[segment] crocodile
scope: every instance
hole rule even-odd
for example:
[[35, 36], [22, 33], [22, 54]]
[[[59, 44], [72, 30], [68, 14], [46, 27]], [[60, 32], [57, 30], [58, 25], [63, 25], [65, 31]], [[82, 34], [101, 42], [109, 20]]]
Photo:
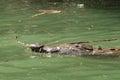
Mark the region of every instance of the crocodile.
[[92, 41], [84, 42], [80, 42], [66, 43], [57, 45], [49, 46], [39, 43], [29, 44], [27, 44], [18, 40], [18, 39], [17, 35], [14, 39], [16, 42], [22, 45], [30, 48], [32, 52], [43, 53], [57, 54], [64, 55], [75, 55], [79, 56], [84, 55], [90, 55], [94, 56], [92, 55], [103, 56], [110, 56], [108, 55], [116, 56], [120, 55], [120, 48], [103, 48], [99, 46], [97, 47], [95, 47], [89, 44], [89, 42], [93, 42], [104, 41], [109, 41], [118, 40], [116, 39], [109, 39]]

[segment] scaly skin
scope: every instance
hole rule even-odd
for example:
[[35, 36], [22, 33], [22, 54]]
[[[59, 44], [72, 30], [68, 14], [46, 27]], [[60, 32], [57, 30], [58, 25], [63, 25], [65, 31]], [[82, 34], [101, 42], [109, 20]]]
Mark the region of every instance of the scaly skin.
[[101, 56], [99, 55], [104, 56], [110, 55], [113, 56], [119, 56], [120, 54], [120, 49], [118, 48], [101, 48], [101, 49], [94, 47], [92, 55], [94, 55]]

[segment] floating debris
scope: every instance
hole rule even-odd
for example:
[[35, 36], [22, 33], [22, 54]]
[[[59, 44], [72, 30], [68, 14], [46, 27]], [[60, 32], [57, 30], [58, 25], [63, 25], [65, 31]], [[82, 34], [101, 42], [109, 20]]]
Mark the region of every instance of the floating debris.
[[35, 14], [30, 17], [35, 17], [45, 14], [55, 14], [63, 12], [60, 10], [44, 10], [42, 9], [38, 11], [41, 12], [36, 14]]
[[77, 4], [77, 7], [80, 8], [84, 8], [84, 4]]

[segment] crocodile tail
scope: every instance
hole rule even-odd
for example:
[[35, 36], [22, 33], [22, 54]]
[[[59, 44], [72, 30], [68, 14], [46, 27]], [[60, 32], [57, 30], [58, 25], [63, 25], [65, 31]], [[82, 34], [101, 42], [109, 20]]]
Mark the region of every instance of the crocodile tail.
[[110, 38], [112, 39], [108, 39], [98, 40], [89, 41], [89, 43], [94, 42], [103, 42], [114, 41], [118, 39], [115, 38]]

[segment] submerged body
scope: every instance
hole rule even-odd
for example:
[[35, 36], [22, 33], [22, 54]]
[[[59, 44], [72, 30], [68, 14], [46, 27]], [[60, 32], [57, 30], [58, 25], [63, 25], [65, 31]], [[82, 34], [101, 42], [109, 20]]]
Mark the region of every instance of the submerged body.
[[87, 44], [82, 44], [84, 43], [80, 44], [76, 44], [66, 43], [68, 44], [64, 44], [52, 47], [53, 46], [44, 46], [43, 49], [46, 53], [50, 53], [52, 54], [56, 53], [54, 54], [67, 55], [83, 55], [87, 54], [92, 53], [93, 49], [92, 46], [91, 46]]

